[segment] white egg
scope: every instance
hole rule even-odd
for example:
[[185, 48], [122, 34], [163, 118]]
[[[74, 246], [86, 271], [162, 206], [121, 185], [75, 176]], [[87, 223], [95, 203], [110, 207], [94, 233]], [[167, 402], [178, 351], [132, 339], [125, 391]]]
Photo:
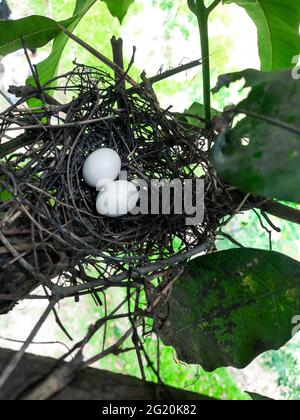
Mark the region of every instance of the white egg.
[[112, 149], [108, 148], [103, 148], [98, 150], [97, 150], [90, 155], [85, 162], [83, 168], [83, 177], [85, 182], [91, 187], [100, 189], [102, 187], [108, 182], [114, 181], [118, 176], [121, 170], [121, 161], [120, 157], [118, 153]]
[[102, 215], [110, 217], [119, 217], [128, 214], [136, 205], [139, 198], [139, 193], [138, 189], [134, 183], [123, 180], [115, 181], [105, 185], [102, 190], [98, 193], [96, 204], [97, 212]]

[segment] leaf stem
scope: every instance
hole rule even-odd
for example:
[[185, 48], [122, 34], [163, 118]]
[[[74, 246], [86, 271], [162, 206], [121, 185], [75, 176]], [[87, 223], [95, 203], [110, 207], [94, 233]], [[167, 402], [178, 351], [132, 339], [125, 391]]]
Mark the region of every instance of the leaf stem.
[[207, 10], [209, 14], [220, 4], [222, 0], [215, 0], [207, 9]]
[[204, 117], [208, 123], [211, 119], [211, 91], [210, 68], [210, 61], [209, 42], [208, 23], [208, 19], [210, 14], [221, 2], [221, 0], [216, 0], [208, 7], [205, 6], [204, 0], [187, 0], [188, 5], [191, 11], [196, 15], [198, 23], [200, 35], [201, 51], [203, 63], [202, 66], [203, 93]]
[[204, 0], [196, 0], [196, 6], [195, 13], [197, 17], [200, 35], [201, 53], [203, 62], [202, 67], [203, 89], [204, 114], [204, 118], [208, 121], [212, 120], [211, 119], [211, 95], [210, 88], [211, 84], [210, 79], [210, 59], [209, 48], [208, 25], [208, 18], [209, 14], [208, 10], [204, 4]]

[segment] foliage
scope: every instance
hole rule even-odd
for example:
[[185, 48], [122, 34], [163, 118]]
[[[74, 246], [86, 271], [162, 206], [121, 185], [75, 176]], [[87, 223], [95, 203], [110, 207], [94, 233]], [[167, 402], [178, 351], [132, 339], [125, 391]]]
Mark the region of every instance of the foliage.
[[281, 387], [283, 396], [290, 400], [300, 400], [299, 362], [296, 356], [300, 349], [300, 343], [295, 338], [294, 341], [289, 344], [280, 350], [276, 352], [271, 352], [264, 356], [264, 361], [267, 367], [277, 374], [278, 385]]
[[[60, 31], [60, 30], [56, 23], [51, 19], [41, 16], [31, 16], [25, 18], [13, 21], [0, 21], [0, 55], [4, 56], [15, 51], [23, 48], [23, 43], [29, 48], [38, 48], [43, 46], [53, 39]], [[62, 24], [67, 26], [69, 21], [63, 21]]]
[[299, 0], [287, 0], [283, 1], [265, 0], [260, 1], [252, 0], [223, 0], [223, 4], [234, 3], [244, 8], [257, 26], [259, 52], [261, 60], [261, 71], [271, 71], [290, 68], [294, 56], [299, 54], [300, 49], [299, 28], [300, 15]]
[[[72, 32], [76, 27], [80, 21], [90, 8], [97, 0], [76, 0], [73, 16], [68, 19], [58, 22], [46, 17], [40, 16], [32, 16], [17, 20], [0, 22], [0, 55], [4, 56], [19, 49], [25, 48], [37, 48], [42, 47], [54, 39], [52, 51], [48, 58], [39, 64], [37, 68], [41, 85], [53, 78], [57, 72], [60, 59], [65, 46], [68, 40], [68, 36], [62, 32], [62, 26]], [[29, 83], [34, 84], [34, 80], [30, 78]]]
[[300, 264], [286, 256], [271, 252], [244, 248], [225, 251], [197, 258], [188, 263], [185, 272], [174, 287], [167, 308], [163, 308], [158, 320], [164, 319], [164, 312], [168, 313], [168, 320], [159, 331], [164, 343], [174, 346], [180, 359], [187, 363], [199, 364], [207, 370], [211, 371], [222, 366], [234, 366], [240, 368], [247, 366], [254, 358], [263, 352], [273, 348], [278, 349], [289, 340], [291, 333], [291, 321], [295, 313], [300, 312], [298, 280], [300, 273]]
[[110, 12], [113, 16], [118, 18], [121, 24], [126, 15], [128, 10], [130, 6], [135, 0], [101, 0], [106, 3]]
[[236, 114], [245, 114], [245, 118], [241, 120], [225, 138], [220, 135], [212, 152], [212, 161], [221, 176], [244, 191], [260, 194], [269, 197], [289, 201], [300, 201], [300, 191], [298, 187], [299, 173], [300, 119], [298, 109], [300, 97], [300, 85], [298, 81], [292, 79], [290, 71], [270, 73], [263, 73], [253, 70], [247, 70], [242, 72], [221, 76], [217, 89], [243, 78], [246, 82], [245, 87], [251, 89], [248, 97], [236, 106]]
[[[39, 63], [37, 67], [37, 71], [39, 75], [39, 80], [42, 85], [53, 78], [56, 74], [63, 51], [68, 41], [69, 37], [64, 33], [60, 30], [54, 39], [51, 53], [43, 62]], [[73, 32], [80, 21], [97, 0], [76, 0], [75, 8], [72, 16], [67, 22], [63, 22], [62, 25], [63, 26], [70, 31]], [[28, 82], [29, 84], [34, 85], [35, 83], [31, 77]]]

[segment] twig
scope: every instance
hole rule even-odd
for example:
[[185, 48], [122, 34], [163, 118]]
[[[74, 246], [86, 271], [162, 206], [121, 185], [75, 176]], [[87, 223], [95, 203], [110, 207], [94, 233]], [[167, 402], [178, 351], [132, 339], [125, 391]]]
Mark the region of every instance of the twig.
[[[119, 117], [115, 115], [107, 115], [109, 116], [104, 117], [86, 120], [73, 122], [71, 123], [65, 123], [58, 125], [43, 125], [44, 130], [45, 129], [59, 129], [66, 128], [77, 127], [85, 125], [89, 125], [97, 123], [115, 119]], [[40, 130], [41, 129], [41, 125], [39, 124], [37, 125], [31, 125], [16, 127], [10, 127], [5, 129], [5, 131], [30, 130], [32, 130], [36, 129]]]
[[[149, 83], [154, 84], [162, 81], [176, 75], [181, 73], [192, 69], [201, 65], [202, 65], [202, 59], [198, 59], [193, 61], [186, 64], [183, 64], [179, 66], [161, 73], [155, 76], [149, 78], [148, 81]], [[143, 85], [143, 83], [140, 84]]]
[[262, 204], [257, 206], [258, 208], [271, 215], [276, 217], [296, 224], [300, 224], [300, 210], [293, 208], [275, 201], [271, 200], [272, 201], [267, 201]]
[[64, 27], [60, 24], [58, 24], [58, 25], [62, 31], [66, 33], [70, 38], [80, 45], [98, 59], [121, 76], [125, 78], [127, 82], [131, 84], [134, 87], [138, 88], [138, 84], [129, 76], [117, 65], [102, 54], [79, 38], [69, 31]]
[[230, 235], [227, 233], [223, 232], [219, 232], [219, 236], [220, 235], [227, 239], [235, 245], [239, 247], [240, 248], [244, 248], [244, 245], [243, 245]]
[[58, 300], [54, 300], [50, 302], [46, 309], [33, 329], [27, 339], [24, 343], [19, 351], [17, 352], [8, 365], [0, 375], [0, 393], [3, 388], [10, 377], [18, 366], [22, 359], [24, 355], [26, 350], [33, 340], [49, 315], [56, 304]]
[[[213, 247], [213, 242], [208, 240], [188, 251], [176, 255], [164, 260], [162, 260], [134, 270], [130, 275], [135, 279], [150, 273], [158, 272], [157, 275], [158, 277], [160, 271], [165, 269], [167, 266], [172, 267], [183, 262], [192, 257], [207, 251]], [[102, 278], [89, 283], [76, 286], [71, 286], [66, 288], [59, 286], [54, 286], [53, 291], [55, 291], [56, 296], [60, 298], [64, 298], [82, 291], [89, 289], [94, 288], [105, 285], [109, 283], [112, 288], [115, 284], [119, 285], [122, 281], [127, 279], [128, 275], [128, 272], [125, 272], [118, 275], [105, 279]]]

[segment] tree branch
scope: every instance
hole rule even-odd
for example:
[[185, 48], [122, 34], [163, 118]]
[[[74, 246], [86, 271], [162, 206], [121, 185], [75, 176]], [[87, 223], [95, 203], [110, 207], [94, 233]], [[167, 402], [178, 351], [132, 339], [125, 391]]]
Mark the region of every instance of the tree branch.
[[[194, 393], [162, 385], [142, 381], [142, 380], [125, 375], [117, 374], [101, 370], [89, 368], [81, 372], [77, 375], [57, 394], [55, 392], [56, 383], [52, 383], [53, 388], [51, 393], [53, 394], [52, 400], [141, 400], [210, 400], [210, 398]], [[49, 358], [26, 354], [22, 361], [17, 375], [13, 376], [0, 396], [0, 400], [18, 400], [25, 399], [33, 382], [36, 384], [41, 378], [46, 376], [53, 368], [57, 361]], [[0, 349], [0, 371], [2, 371], [9, 361], [14, 356], [15, 352], [10, 350]], [[62, 365], [67, 369], [69, 364]]]
[[260, 209], [271, 215], [276, 217], [296, 224], [300, 224], [300, 210], [295, 209], [288, 206], [275, 201], [268, 201], [257, 207]]

